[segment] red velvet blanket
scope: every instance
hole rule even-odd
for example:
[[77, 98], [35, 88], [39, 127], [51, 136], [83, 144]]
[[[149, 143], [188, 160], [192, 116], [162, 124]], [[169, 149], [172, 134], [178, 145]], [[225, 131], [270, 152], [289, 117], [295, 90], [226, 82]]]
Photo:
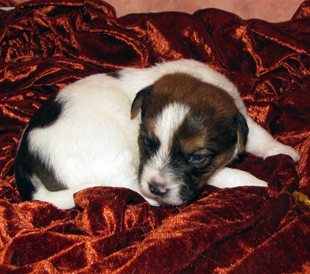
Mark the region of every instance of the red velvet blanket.
[[[213, 9], [200, 10], [192, 15], [181, 13], [135, 14], [117, 18], [112, 7], [98, 0], [72, 1], [34, 1], [18, 6], [12, 12], [0, 11], [0, 240], [0, 273], [211, 273], [234, 273], [239, 274], [260, 273], [310, 273], [310, 207], [297, 201], [292, 194], [296, 189], [310, 196], [310, 3], [305, 1], [290, 21], [274, 24], [254, 19], [245, 21], [233, 14]], [[271, 157], [265, 160], [249, 155], [234, 163], [234, 167], [248, 171], [269, 183], [269, 189], [249, 187], [222, 190], [207, 186], [197, 201], [188, 206], [174, 208], [152, 207], [137, 194], [127, 189], [101, 188], [87, 189], [76, 194], [76, 208], [68, 211], [60, 210], [50, 204], [36, 201], [26, 202], [21, 200], [14, 184], [13, 167], [14, 157], [22, 132], [30, 118], [43, 101], [63, 87], [85, 76], [100, 72], [111, 72], [125, 66], [146, 67], [156, 62], [181, 58], [192, 58], [205, 62], [226, 75], [238, 86], [251, 116], [270, 132], [276, 139], [297, 149], [301, 156], [300, 163], [296, 166], [289, 157], [282, 155]]]

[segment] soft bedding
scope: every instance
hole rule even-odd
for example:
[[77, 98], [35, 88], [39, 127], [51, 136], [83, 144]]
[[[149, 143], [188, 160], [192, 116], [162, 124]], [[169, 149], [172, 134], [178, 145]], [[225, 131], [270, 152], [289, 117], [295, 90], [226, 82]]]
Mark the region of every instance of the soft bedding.
[[[310, 2], [305, 0], [290, 21], [280, 23], [270, 23], [256, 19], [244, 20], [233, 14], [214, 9], [199, 10], [193, 14], [174, 12], [151, 14], [131, 14], [117, 19], [114, 8], [100, 0], [38, 1], [18, 5], [13, 11], [0, 11], [0, 242], [0, 273], [240, 273], [310, 273], [310, 156]], [[115, 71], [123, 67], [146, 67], [158, 62], [189, 57], [204, 62], [227, 76], [239, 89], [250, 115], [278, 140], [294, 147], [301, 154], [301, 160], [296, 166], [288, 156], [280, 155], [262, 159], [245, 154], [233, 163], [231, 167], [245, 170], [268, 182], [268, 188], [246, 187], [223, 189], [207, 186], [197, 200], [190, 205], [178, 207], [152, 207], [140, 196], [131, 190], [106, 187], [90, 188], [75, 194], [76, 208], [67, 211], [61, 210], [50, 204], [38, 201], [22, 201], [14, 184], [13, 167], [15, 155], [22, 132], [30, 118], [43, 102], [63, 87], [90, 74]], [[13, 1], [0, 1], [3, 6], [9, 6]]]

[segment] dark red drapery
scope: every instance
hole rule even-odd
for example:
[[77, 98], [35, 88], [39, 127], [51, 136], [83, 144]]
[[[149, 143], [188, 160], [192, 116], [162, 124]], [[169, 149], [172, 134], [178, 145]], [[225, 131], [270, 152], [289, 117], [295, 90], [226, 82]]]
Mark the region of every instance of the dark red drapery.
[[[18, 6], [11, 12], [0, 11], [0, 241], [0, 273], [122, 273], [310, 273], [310, 208], [296, 201], [292, 194], [297, 189], [310, 197], [310, 2], [304, 2], [290, 21], [274, 24], [255, 19], [245, 21], [233, 14], [213, 9], [200, 10], [192, 15], [183, 13], [134, 14], [116, 18], [114, 9], [103, 2], [94, 0], [64, 1], [42, 1], [29, 2]], [[114, 71], [124, 66], [145, 67], [156, 62], [182, 58], [192, 58], [207, 63], [227, 76], [238, 86], [251, 116], [273, 134], [276, 139], [297, 149], [301, 155], [300, 163], [296, 166], [288, 156], [280, 155], [263, 160], [248, 154], [233, 167], [246, 170], [269, 183], [269, 189], [249, 187], [220, 190], [207, 186], [197, 201], [187, 207], [171, 208], [152, 208], [137, 194], [127, 189], [101, 188], [87, 189], [76, 194], [77, 208], [67, 211], [62, 211], [49, 204], [37, 201], [23, 202], [16, 191], [12, 169], [15, 154], [22, 132], [34, 111], [50, 96], [66, 85], [93, 73]]]

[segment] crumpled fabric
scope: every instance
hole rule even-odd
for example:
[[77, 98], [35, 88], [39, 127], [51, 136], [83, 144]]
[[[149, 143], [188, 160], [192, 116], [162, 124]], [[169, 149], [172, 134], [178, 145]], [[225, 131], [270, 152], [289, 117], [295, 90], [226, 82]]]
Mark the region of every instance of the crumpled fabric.
[[[200, 10], [192, 14], [173, 12], [150, 14], [133, 14], [117, 18], [113, 7], [100, 0], [43, 0], [37, 0], [18, 5], [12, 12], [0, 11], [0, 239], [0, 273], [215, 273], [234, 273], [238, 274], [259, 273], [310, 273], [310, 208], [296, 200], [292, 194], [297, 190], [310, 197], [310, 3], [306, 0], [288, 22], [270, 23], [256, 19], [244, 20], [233, 14], [215, 9]], [[128, 189], [105, 187], [89, 188], [75, 194], [76, 208], [67, 211], [61, 210], [50, 204], [38, 201], [22, 201], [15, 187], [13, 171], [14, 159], [22, 132], [33, 114], [45, 100], [67, 85], [90, 74], [115, 71], [124, 67], [146, 67], [158, 62], [189, 57], [204, 62], [227, 76], [239, 89], [249, 114], [279, 141], [294, 147], [302, 157], [297, 165], [288, 156], [279, 155], [263, 159], [247, 154], [236, 160], [231, 167], [247, 171], [268, 183], [269, 188], [245, 187], [222, 189], [206, 186], [202, 194], [191, 205], [176, 207], [152, 207], [138, 194]]]

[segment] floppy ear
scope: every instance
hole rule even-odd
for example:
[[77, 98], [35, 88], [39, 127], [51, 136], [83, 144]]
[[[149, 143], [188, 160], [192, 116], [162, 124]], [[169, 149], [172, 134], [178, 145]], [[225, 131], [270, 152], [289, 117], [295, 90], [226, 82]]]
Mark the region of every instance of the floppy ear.
[[244, 152], [246, 144], [249, 131], [247, 123], [243, 115], [242, 114], [238, 112], [235, 116], [234, 118], [237, 124], [237, 133], [238, 141], [237, 139], [238, 148], [238, 152], [240, 153]]
[[138, 114], [142, 106], [142, 103], [145, 96], [146, 95], [150, 93], [152, 89], [152, 86], [149, 86], [139, 91], [136, 95], [135, 99], [133, 101], [131, 108], [131, 119], [134, 119]]

